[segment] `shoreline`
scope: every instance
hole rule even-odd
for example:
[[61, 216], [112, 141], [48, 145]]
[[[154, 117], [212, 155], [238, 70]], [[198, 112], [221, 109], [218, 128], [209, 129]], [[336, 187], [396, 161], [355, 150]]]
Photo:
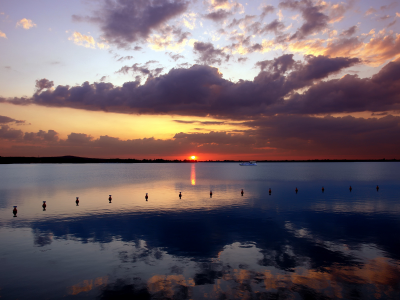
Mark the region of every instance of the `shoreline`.
[[[206, 161], [190, 160], [177, 160], [155, 159], [124, 159], [116, 158], [112, 159], [92, 158], [69, 156], [53, 157], [4, 157], [0, 156], [0, 164], [61, 164], [72, 163], [77, 164], [100, 163], [200, 163], [204, 162], [211, 163], [239, 163], [247, 160], [216, 160], [212, 161], [210, 160]], [[382, 158], [384, 159], [321, 159], [299, 160], [258, 160], [257, 163], [268, 162], [268, 163], [287, 162], [395, 162], [400, 160], [394, 159], [388, 159]]]

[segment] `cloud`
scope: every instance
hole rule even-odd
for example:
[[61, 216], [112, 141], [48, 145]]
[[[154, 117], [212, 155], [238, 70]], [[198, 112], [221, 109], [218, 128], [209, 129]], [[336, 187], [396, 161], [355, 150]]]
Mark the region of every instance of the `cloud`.
[[1, 125], [0, 130], [0, 139], [11, 140], [15, 140], [19, 139], [23, 136], [23, 132], [20, 130], [16, 130], [11, 128], [7, 125]]
[[118, 73], [127, 74], [131, 72], [134, 75], [141, 74], [135, 78], [137, 79], [135, 80], [140, 80], [144, 75], [147, 79], [156, 77], [160, 75], [164, 69], [165, 68], [159, 67], [154, 69], [150, 69], [148, 66], [152, 63], [157, 62], [155, 61], [150, 61], [143, 65], [138, 64], [140, 63], [136, 63], [131, 66], [125, 66], [115, 72]]
[[327, 3], [325, 1], [325, 8], [324, 8], [328, 13], [329, 18], [330, 18], [329, 22], [330, 24], [334, 23], [339, 22], [344, 19], [344, 14], [353, 7], [353, 6], [356, 1], [357, 0], [350, 0], [346, 2], [341, 2], [333, 4]]
[[75, 45], [83, 46], [87, 48], [90, 48], [95, 49], [97, 44], [97, 47], [100, 49], [109, 48], [107, 47], [109, 46], [104, 43], [96, 43], [93, 37], [89, 35], [84, 35], [76, 31], [67, 39], [73, 41]]
[[7, 40], [7, 37], [5, 33], [0, 30], [0, 38], [6, 38]]
[[116, 60], [122, 62], [126, 60], [130, 60], [133, 59], [133, 56], [126, 56], [122, 57], [123, 56], [120, 57]]
[[185, 14], [182, 20], [183, 20], [184, 25], [188, 28], [192, 30], [195, 28], [196, 18], [197, 14], [192, 12], [192, 13]]
[[[161, 70], [148, 68], [148, 64], [127, 66], [117, 72], [135, 72], [141, 76], [148, 76], [146, 82], [141, 86], [139, 80], [124, 83], [120, 88], [110, 83], [96, 82], [90, 85], [87, 81], [80, 86], [59, 86], [36, 93], [30, 98], [17, 98], [0, 101], [20, 105], [33, 104], [56, 107], [67, 107], [90, 110], [101, 110], [122, 113], [157, 114], [165, 114], [195, 116], [210, 116], [218, 118], [243, 119], [278, 113], [323, 113], [347, 111], [350, 106], [352, 111], [364, 111], [368, 102], [360, 102], [367, 92], [375, 112], [396, 108], [398, 100], [398, 80], [394, 80], [399, 63], [392, 63], [383, 68], [373, 79], [355, 79], [348, 86], [349, 75], [339, 80], [319, 81], [360, 62], [357, 58], [331, 58], [320, 56], [306, 56], [304, 62], [293, 60], [293, 55], [285, 55], [270, 61], [259, 62], [262, 71], [251, 81], [241, 80], [235, 83], [222, 78], [222, 74], [215, 68], [204, 65], [195, 65], [189, 68], [173, 69], [162, 75], [158, 75]], [[389, 71], [393, 81], [377, 82], [376, 78]], [[337, 105], [332, 107], [329, 100], [337, 94]], [[205, 56], [214, 49], [205, 44]], [[378, 93], [390, 101], [385, 106]], [[308, 89], [302, 95], [294, 92], [300, 89]], [[348, 93], [349, 97], [339, 97], [344, 93]], [[322, 99], [315, 103], [311, 99]], [[327, 101], [322, 100], [329, 96]], [[366, 82], [360, 86], [360, 82]], [[322, 105], [310, 105], [317, 103]]]
[[11, 123], [22, 124], [26, 122], [22, 120], [18, 120], [5, 116], [1, 116], [0, 114], [0, 124], [7, 124]]
[[232, 11], [242, 13], [244, 12], [244, 8], [243, 5], [235, 1], [223, 0], [209, 0], [208, 2], [204, 1], [209, 5], [209, 9], [212, 10], [218, 10], [223, 9], [228, 11]]
[[250, 37], [238, 36], [234, 38], [236, 38], [238, 42], [239, 43], [234, 43], [227, 47], [226, 48], [231, 50], [233, 54], [238, 53], [242, 55], [244, 55], [248, 53], [257, 52], [263, 53], [271, 51], [275, 46], [275, 45], [274, 41], [270, 40], [264, 40], [260, 43], [251, 44]]
[[25, 132], [23, 138], [25, 141], [34, 142], [43, 142], [41, 141], [48, 142], [57, 142], [59, 139], [58, 134], [57, 132], [53, 130], [49, 130], [46, 132], [42, 130], [37, 131], [39, 132], [29, 132], [31, 133]]
[[228, 18], [228, 17], [232, 15], [232, 13], [228, 11], [221, 9], [218, 10], [204, 15], [202, 16], [205, 18], [211, 20], [215, 22], [219, 22], [223, 21]]
[[275, 34], [279, 34], [281, 31], [285, 29], [285, 27], [283, 23], [276, 19], [271, 22], [270, 23], [263, 26], [258, 22], [254, 23], [248, 27], [249, 31], [253, 33], [254, 34], [264, 34], [270, 32], [274, 32]]
[[328, 56], [333, 57], [356, 57], [360, 59], [365, 63], [374, 66], [378, 66], [390, 59], [392, 60], [400, 57], [400, 35], [392, 33], [384, 36], [384, 32], [376, 35], [372, 29], [371, 33], [374, 37], [365, 42], [359, 37], [351, 37], [341, 36], [329, 40], [315, 39], [297, 41], [293, 41], [285, 45], [286, 41], [282, 41], [282, 45], [275, 42], [271, 44], [271, 49], [278, 49], [287, 50], [291, 52], [299, 52], [307, 54]]
[[[248, 27], [255, 22], [252, 21], [257, 17], [254, 15], [246, 15], [242, 18], [238, 19], [234, 18], [228, 26], [228, 28], [232, 28], [237, 26], [244, 31], [247, 30], [247, 26]], [[257, 22], [257, 24], [260, 24], [259, 26], [261, 26], [261, 24], [262, 23]]]
[[34, 27], [38, 26], [31, 20], [24, 18], [22, 19], [16, 23], [16, 27], [21, 27], [27, 30], [33, 27]]
[[215, 49], [213, 45], [214, 44], [209, 43], [199, 42], [195, 42], [194, 44], [193, 51], [199, 56], [197, 60], [196, 61], [200, 63], [211, 64], [216, 64], [220, 65], [223, 61], [229, 61], [230, 56], [229, 55], [225, 53], [223, 49]]
[[174, 26], [167, 26], [160, 30], [160, 34], [154, 34], [147, 39], [149, 45], [153, 50], [160, 51], [167, 49], [173, 51], [178, 52], [182, 51], [187, 44], [193, 42], [189, 40], [189, 36], [191, 36], [191, 32], [183, 32], [181, 28], [177, 28]]
[[102, 32], [102, 36], [110, 43], [116, 45], [121, 48], [129, 48], [132, 43], [146, 41], [152, 33], [156, 33], [165, 26], [168, 21], [185, 12], [188, 6], [188, 2], [181, 0], [173, 0], [169, 1], [159, 0], [137, 0], [133, 1], [123, 0], [108, 1], [104, 0], [102, 8], [94, 13], [93, 16], [83, 17], [74, 15], [72, 20], [79, 21], [87, 21], [99, 24]]
[[180, 132], [175, 134], [173, 138], [164, 140], [150, 138], [122, 140], [116, 137], [104, 136], [96, 138], [84, 133], [70, 133], [66, 140], [59, 139], [57, 133], [53, 130], [25, 133], [19, 130], [14, 130], [5, 125], [0, 128], [0, 138], [9, 142], [1, 145], [2, 153], [12, 156], [19, 155], [39, 155], [43, 156], [70, 155], [93, 157], [108, 157], [153, 158], [157, 156], [170, 157], [185, 156], [189, 153], [223, 154], [225, 158], [232, 155], [255, 154], [263, 158], [290, 158], [294, 159], [309, 158], [384, 158], [399, 158], [400, 141], [397, 137], [400, 133], [400, 118], [390, 115], [379, 118], [332, 117], [333, 116], [317, 117], [294, 115], [279, 115], [262, 117], [244, 123], [249, 129], [243, 130], [239, 133], [230, 133], [223, 131], [212, 131], [207, 133], [189, 132]]
[[182, 58], [184, 58], [184, 56], [179, 54], [174, 54], [171, 52], [166, 52], [166, 54], [170, 56], [174, 61], [176, 61]]
[[365, 12], [365, 16], [367, 16], [377, 12], [377, 10], [375, 8], [371, 7]]
[[358, 27], [355, 25], [351, 27], [346, 30], [344, 30], [341, 34], [341, 36], [345, 36], [347, 37], [351, 36], [357, 31]]
[[227, 122], [221, 121], [204, 121], [190, 120], [192, 121], [184, 120], [172, 120], [175, 122], [185, 124], [192, 124], [209, 125], [222, 125], [226, 123]]
[[68, 135], [66, 142], [67, 143], [75, 145], [84, 145], [89, 143], [93, 138], [92, 136], [82, 133], [70, 133], [72, 134]]
[[44, 79], [36, 80], [35, 88], [36, 86], [36, 91], [39, 92], [43, 90], [44, 89], [49, 89], [53, 87], [54, 86], [54, 82], [47, 79], [43, 78]]
[[260, 15], [260, 20], [262, 21], [269, 13], [273, 13], [275, 10], [275, 8], [273, 6], [269, 5], [263, 5], [261, 9], [262, 13]]
[[381, 69], [382, 70], [370, 78], [360, 78], [356, 75], [346, 75], [341, 78], [319, 83], [310, 87], [307, 91], [302, 94], [295, 93], [284, 102], [281, 108], [277, 107], [276, 112], [280, 112], [298, 114], [321, 114], [361, 112], [365, 111], [376, 112], [400, 110], [400, 61], [389, 63]]
[[385, 5], [380, 7], [380, 10], [391, 10], [397, 7], [398, 5], [398, 3], [394, 2], [390, 3], [389, 5]]
[[328, 27], [328, 23], [330, 20], [330, 18], [322, 12], [325, 6], [316, 4], [315, 6], [312, 1], [308, 0], [298, 1], [290, 0], [280, 1], [279, 7], [284, 9], [288, 9], [297, 10], [301, 11], [304, 22], [300, 28], [291, 36], [291, 40], [296, 39], [300, 40], [304, 39], [309, 35], [320, 31]]
[[258, 120], [246, 123], [247, 126], [257, 128], [253, 134], [256, 140], [260, 143], [264, 142], [264, 146], [268, 146], [275, 150], [269, 150], [283, 157], [288, 155], [300, 157], [303, 156], [325, 158], [327, 157], [346, 158], [352, 157], [357, 158], [370, 158], [397, 157], [400, 149], [400, 140], [396, 138], [400, 133], [400, 117], [388, 116], [379, 119], [375, 118], [365, 119], [348, 116], [344, 117], [336, 117], [327, 116], [323, 118], [304, 116], [284, 116], [267, 117]]

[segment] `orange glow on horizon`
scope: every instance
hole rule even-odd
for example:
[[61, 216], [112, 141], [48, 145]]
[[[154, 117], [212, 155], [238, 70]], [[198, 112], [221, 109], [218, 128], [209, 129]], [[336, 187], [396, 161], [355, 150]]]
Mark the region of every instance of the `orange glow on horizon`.
[[196, 156], [191, 156], [191, 159], [194, 160], [196, 159]]

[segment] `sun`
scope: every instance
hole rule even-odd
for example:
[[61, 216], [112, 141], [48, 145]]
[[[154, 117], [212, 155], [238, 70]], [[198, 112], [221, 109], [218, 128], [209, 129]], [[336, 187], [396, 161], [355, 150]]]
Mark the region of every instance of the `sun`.
[[191, 159], [194, 160], [196, 159], [196, 156], [191, 156]]

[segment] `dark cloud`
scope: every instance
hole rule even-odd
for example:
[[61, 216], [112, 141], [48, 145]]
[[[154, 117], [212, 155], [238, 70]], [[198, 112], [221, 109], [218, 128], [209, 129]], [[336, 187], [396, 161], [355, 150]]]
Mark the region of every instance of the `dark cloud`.
[[222, 125], [226, 123], [222, 121], [202, 121], [198, 123], [201, 123], [199, 124], [206, 125]]
[[249, 59], [246, 57], [239, 57], [238, 60], [239, 63], [245, 62]]
[[276, 19], [269, 23], [270, 24], [263, 25], [262, 26], [260, 22], [256, 22], [248, 26], [247, 29], [254, 34], [265, 34], [270, 32], [274, 32], [275, 34], [279, 34], [285, 27], [283, 23]]
[[273, 60], [270, 60], [260, 61], [256, 63], [256, 66], [260, 67], [261, 71], [267, 70], [271, 71], [275, 73], [283, 74], [287, 71], [292, 69], [295, 64], [295, 62], [293, 58], [293, 54], [285, 54]]
[[389, 15], [385, 15], [379, 18], [381, 20], [386, 20], [392, 17]]
[[[30, 98], [18, 98], [1, 101], [20, 105], [33, 104], [58, 107], [67, 107], [90, 110], [100, 110], [124, 113], [155, 114], [169, 114], [195, 116], [211, 116], [220, 118], [243, 119], [278, 113], [324, 113], [348, 111], [346, 106], [352, 107], [352, 111], [364, 111], [366, 102], [362, 99], [366, 93], [367, 99], [373, 97], [374, 111], [391, 109], [398, 98], [398, 84], [396, 72], [400, 69], [399, 62], [389, 64], [371, 79], [360, 79], [356, 76], [347, 75], [341, 79], [318, 82], [322, 79], [361, 62], [355, 58], [330, 58], [322, 56], [306, 56], [304, 62], [294, 61], [292, 55], [288, 54], [269, 61], [262, 61], [257, 64], [262, 70], [252, 81], [240, 80], [235, 83], [223, 78], [218, 69], [204, 65], [195, 65], [189, 68], [173, 69], [163, 75], [153, 76], [154, 72], [160, 72], [156, 69], [149, 69], [146, 65], [126, 67], [125, 72], [138, 72], [149, 77], [142, 86], [138, 80], [124, 83], [120, 88], [110, 83], [99, 82], [91, 84], [86, 82], [79, 86], [58, 86], [53, 90], [45, 90], [40, 93], [36, 93]], [[299, 89], [307, 89], [303, 94], [293, 93]], [[358, 87], [362, 82], [366, 84], [366, 88]], [[338, 98], [334, 101], [329, 101], [334, 95]], [[389, 78], [385, 80], [378, 80], [384, 76]], [[386, 100], [388, 105], [383, 105]]]
[[[238, 19], [234, 18], [228, 26], [228, 28], [232, 28], [236, 26], [238, 26], [242, 24], [246, 27], [247, 27], [254, 22], [252, 21], [257, 17], [254, 15], [247, 15], [242, 18]], [[257, 23], [259, 23], [258, 21]]]
[[192, 66], [192, 65], [187, 62], [183, 63], [181, 63], [177, 65], [178, 68], [182, 68], [186, 69]]
[[139, 46], [136, 46], [132, 49], [135, 51], [139, 51], [143, 49], [143, 48]]
[[275, 76], [284, 74], [288, 71], [293, 71], [287, 75], [288, 82], [298, 82], [316, 80], [328, 77], [330, 75], [338, 72], [345, 68], [352, 66], [361, 62], [358, 58], [344, 58], [340, 57], [334, 58], [329, 58], [325, 56], [305, 56], [305, 64], [293, 60], [293, 54], [285, 54], [273, 60], [260, 61], [255, 64], [263, 71], [267, 70], [271, 73], [275, 74]]
[[153, 60], [149, 61], [143, 65], [136, 63], [131, 66], [124, 66], [119, 70], [115, 72], [125, 74], [132, 73], [134, 76], [140, 74], [139, 77], [144, 76], [147, 78], [151, 78], [156, 77], [160, 75], [164, 69], [165, 68], [158, 67], [160, 68], [156, 68], [152, 69], [148, 66], [153, 63], [157, 63], [158, 62]]
[[264, 19], [267, 14], [272, 13], [276, 10], [275, 9], [273, 6], [269, 5], [266, 5], [262, 7], [262, 13], [260, 15], [261, 22]]
[[1, 116], [0, 114], [0, 124], [7, 124], [12, 123], [21, 124], [26, 122], [22, 120], [18, 120], [5, 116]]
[[68, 143], [74, 144], [77, 145], [83, 145], [89, 143], [94, 138], [89, 135], [82, 133], [71, 133], [68, 137], [66, 141]]
[[225, 53], [223, 49], [215, 49], [212, 43], [196, 42], [194, 44], [193, 51], [199, 56], [197, 60], [195, 60], [199, 63], [210, 64], [216, 64], [220, 65], [223, 61], [229, 61], [230, 56], [229, 55]]
[[43, 79], [37, 80], [35, 86], [38, 92], [42, 91], [44, 89], [49, 89], [54, 86], [54, 82], [44, 78]]
[[360, 78], [356, 75], [347, 75], [339, 79], [331, 80], [314, 85], [302, 94], [294, 94], [285, 102], [284, 109], [282, 106], [282, 112], [289, 113], [306, 114], [355, 112], [366, 111], [376, 112], [400, 109], [400, 61], [396, 61], [388, 64], [378, 73], [370, 78]]
[[122, 57], [122, 56], [116, 60], [121, 62], [123, 61], [128, 60], [134, 59], [133, 58], [133, 56], [126, 56]]
[[182, 132], [175, 134], [174, 138], [175, 140], [184, 141], [189, 144], [200, 144], [202, 145], [207, 144], [209, 145], [216, 144], [220, 146], [225, 145], [234, 145], [238, 146], [240, 145], [244, 146], [247, 145], [249, 146], [255, 143], [255, 140], [253, 136], [248, 135], [232, 134], [224, 132], [216, 132], [212, 131], [208, 133], [184, 133]]
[[351, 27], [346, 30], [344, 30], [341, 34], [341, 36], [345, 36], [348, 37], [352, 36], [357, 30], [359, 28], [355, 25]]
[[175, 54], [171, 52], [166, 52], [166, 54], [170, 56], [170, 58], [174, 60], [175, 61], [180, 60], [178, 59], [184, 58], [184, 56], [179, 54]]
[[375, 118], [367, 119], [348, 116], [335, 118], [330, 116], [322, 118], [302, 116], [275, 116], [261, 119], [257, 121], [247, 123], [248, 126], [257, 128], [255, 135], [258, 141], [266, 141], [265, 145], [275, 148], [285, 154], [291, 152], [295, 149], [295, 153], [300, 156], [325, 157], [347, 157], [382, 158], [387, 156], [398, 157], [400, 152], [400, 140], [395, 137], [400, 135], [400, 117], [388, 116], [379, 119]]
[[183, 0], [117, 0], [113, 1], [103, 0], [103, 6], [100, 10], [95, 12], [93, 16], [85, 17], [73, 15], [73, 21], [86, 21], [98, 23], [102, 31], [102, 36], [110, 43], [122, 48], [126, 48], [135, 42], [145, 41], [151, 33], [159, 30], [171, 19], [185, 12], [188, 6], [188, 2]]
[[197, 121], [193, 121], [179, 120], [172, 120], [175, 122], [185, 124], [190, 124], [197, 123]]
[[347, 68], [355, 65], [361, 63], [360, 59], [356, 58], [342, 58], [344, 57], [329, 58], [325, 56], [314, 56], [310, 55], [305, 57], [306, 62], [307, 60], [307, 64], [302, 65], [298, 70], [300, 76], [305, 80], [309, 80], [320, 79], [325, 78], [330, 75], [338, 72], [345, 68]]
[[223, 121], [200, 121], [192, 120], [194, 121], [180, 120], [173, 120], [174, 122], [186, 124], [193, 124], [210, 125], [221, 125], [226, 123]]
[[46, 132], [42, 130], [38, 130], [40, 131], [36, 133], [32, 132], [29, 132], [31, 133], [25, 132], [23, 139], [27, 141], [38, 141], [53, 142], [57, 142], [59, 138], [58, 139], [58, 134], [57, 132], [53, 130], [49, 130]]
[[107, 76], [103, 76], [100, 78], [100, 82], [104, 82], [107, 78]]
[[21, 139], [23, 135], [23, 132], [20, 130], [18, 130], [11, 128], [7, 125], [1, 125], [0, 130], [0, 139], [11, 140]]
[[233, 14], [232, 13], [232, 12], [227, 11], [223, 9], [218, 9], [220, 10], [203, 15], [204, 18], [209, 19], [215, 22], [220, 22], [226, 19]]
[[328, 27], [328, 23], [330, 18], [322, 12], [324, 6], [316, 4], [316, 5], [310, 0], [294, 1], [296, 0], [286, 0], [280, 2], [279, 7], [285, 9], [290, 9], [297, 10], [301, 11], [304, 22], [300, 28], [291, 37], [291, 39], [296, 39], [300, 40], [305, 38], [309, 35], [320, 31]]
[[[2, 153], [16, 155], [27, 153], [31, 155], [71, 155], [97, 157], [134, 157], [139, 158], [156, 156], [160, 155], [164, 157], [182, 156], [192, 152], [213, 154], [236, 155], [244, 153], [248, 154], [256, 154], [266, 157], [291, 157], [295, 159], [308, 158], [373, 158], [394, 157], [399, 158], [400, 148], [400, 117], [388, 115], [381, 118], [357, 118], [349, 116], [343, 117], [317, 117], [293, 115], [278, 115], [274, 116], [263, 117], [243, 123], [252, 130], [243, 130], [237, 133], [211, 131], [207, 133], [191, 132], [193, 133], [182, 132], [176, 133], [172, 139], [162, 140], [151, 138], [128, 140], [122, 140], [116, 137], [102, 136], [96, 139], [84, 133], [71, 133], [66, 140], [58, 140], [55, 132], [50, 130], [46, 133], [42, 130], [35, 134], [25, 133], [24, 140], [22, 131], [12, 130], [5, 125], [0, 130], [0, 138], [14, 141], [13, 146], [8, 151], [2, 147]], [[36, 148], [28, 146], [40, 141]], [[15, 144], [16, 139], [21, 144]], [[50, 138], [45, 140], [47, 134]]]

